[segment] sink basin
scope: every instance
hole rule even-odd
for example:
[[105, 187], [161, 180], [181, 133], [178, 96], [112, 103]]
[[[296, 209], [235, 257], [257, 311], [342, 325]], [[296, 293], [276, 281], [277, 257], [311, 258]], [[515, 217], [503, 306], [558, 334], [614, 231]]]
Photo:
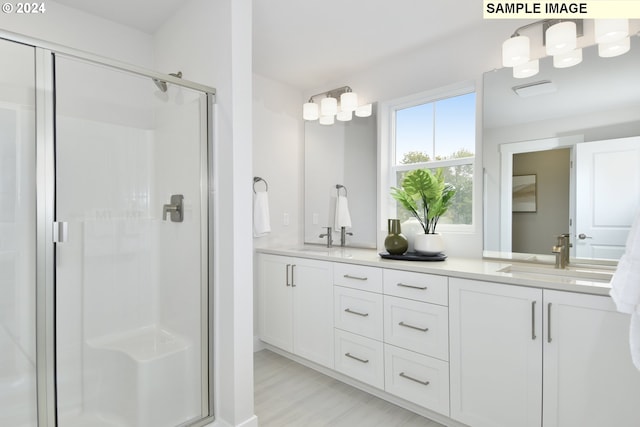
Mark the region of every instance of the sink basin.
[[613, 275], [613, 271], [601, 271], [593, 269], [570, 267], [567, 269], [557, 269], [552, 266], [530, 266], [511, 264], [496, 271], [498, 272], [511, 273], [515, 276], [520, 276], [535, 277], [546, 276], [565, 277], [570, 279], [602, 282], [609, 283]]
[[333, 249], [333, 248], [320, 247], [316, 248], [308, 247], [303, 247], [299, 248], [296, 248], [296, 251], [305, 252], [310, 253], [327, 255], [330, 254]]
[[328, 248], [321, 246], [316, 247], [312, 246], [303, 246], [295, 249], [296, 251], [316, 255], [333, 256], [345, 258], [351, 258], [352, 256], [351, 252], [348, 248], [340, 247], [341, 246]]

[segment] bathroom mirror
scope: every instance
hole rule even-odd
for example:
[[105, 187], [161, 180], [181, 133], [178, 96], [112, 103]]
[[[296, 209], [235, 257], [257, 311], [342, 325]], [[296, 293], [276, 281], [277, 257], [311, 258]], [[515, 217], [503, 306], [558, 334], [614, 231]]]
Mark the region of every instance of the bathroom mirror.
[[[484, 204], [484, 256], [511, 257], [514, 253], [549, 254], [558, 234], [571, 233], [571, 255], [576, 258], [601, 259], [618, 259], [622, 253], [630, 225], [639, 207], [640, 179], [640, 83], [640, 38], [632, 35], [630, 51], [618, 57], [600, 58], [596, 46], [583, 48], [583, 62], [571, 68], [553, 68], [552, 57], [540, 59], [540, 72], [535, 76], [523, 79], [513, 79], [511, 67], [488, 72], [484, 76], [483, 137]], [[615, 242], [601, 240], [601, 236], [615, 236]]]
[[[355, 116], [351, 121], [337, 121], [332, 125], [322, 125], [315, 121], [305, 121], [305, 204], [304, 243], [326, 244], [327, 239], [318, 237], [326, 231], [326, 227], [333, 227], [333, 246], [340, 246], [340, 229], [335, 230], [334, 221], [337, 194], [346, 195], [352, 226], [345, 231], [353, 234], [346, 236], [346, 246], [370, 248], [376, 248], [377, 209], [376, 204], [377, 127], [374, 107], [372, 116], [364, 118]], [[336, 188], [336, 184], [345, 187]]]

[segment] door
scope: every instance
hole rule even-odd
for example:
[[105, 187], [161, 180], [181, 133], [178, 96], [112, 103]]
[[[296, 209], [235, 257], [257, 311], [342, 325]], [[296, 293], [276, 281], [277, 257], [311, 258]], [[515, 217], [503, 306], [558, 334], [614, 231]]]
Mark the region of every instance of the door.
[[594, 258], [619, 259], [624, 251], [627, 236], [640, 203], [640, 137], [618, 139], [576, 144], [576, 223], [575, 256], [581, 258]]
[[0, 39], [0, 56], [5, 59], [0, 70], [0, 426], [37, 426], [36, 403], [36, 230], [36, 188], [35, 77], [34, 48]]
[[293, 312], [293, 339], [294, 353], [300, 356], [333, 369], [334, 365], [333, 305], [333, 281], [332, 264], [327, 262], [296, 258], [292, 266]]
[[611, 299], [607, 297], [544, 290], [545, 343], [544, 358], [544, 395], [543, 410], [545, 427], [579, 426], [584, 427], [599, 427], [604, 426], [629, 427], [637, 426], [640, 419], [640, 407], [637, 400], [640, 395], [640, 373], [635, 368], [631, 360], [629, 348], [629, 315], [617, 312]]
[[260, 339], [268, 343], [293, 353], [292, 311], [291, 272], [292, 259], [286, 257], [267, 255], [259, 255], [259, 281], [258, 285], [259, 301], [259, 317]]
[[208, 417], [209, 341], [208, 287], [207, 118], [206, 94], [172, 84], [163, 85], [148, 77], [62, 55], [55, 55], [55, 219], [59, 233], [56, 245], [56, 357], [58, 425], [62, 427], [83, 425], [131, 427], [174, 426]]
[[542, 375], [542, 291], [538, 289], [453, 278], [449, 279], [449, 288], [451, 407], [451, 418], [474, 427], [541, 427]]

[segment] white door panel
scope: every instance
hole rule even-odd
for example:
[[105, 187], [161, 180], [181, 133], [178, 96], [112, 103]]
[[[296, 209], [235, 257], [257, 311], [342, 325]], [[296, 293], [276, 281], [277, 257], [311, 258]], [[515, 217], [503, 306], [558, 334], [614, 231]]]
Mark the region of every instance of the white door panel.
[[577, 144], [576, 153], [576, 224], [575, 255], [580, 258], [601, 258], [618, 259], [623, 253], [628, 233], [640, 203], [640, 136], [620, 139]]

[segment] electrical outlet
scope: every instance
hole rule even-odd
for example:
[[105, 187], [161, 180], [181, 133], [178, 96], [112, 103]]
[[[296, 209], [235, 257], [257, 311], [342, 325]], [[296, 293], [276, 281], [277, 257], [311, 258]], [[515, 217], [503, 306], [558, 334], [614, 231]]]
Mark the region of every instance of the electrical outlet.
[[285, 212], [283, 215], [283, 224], [284, 226], [288, 226], [290, 222], [290, 218], [289, 213]]

